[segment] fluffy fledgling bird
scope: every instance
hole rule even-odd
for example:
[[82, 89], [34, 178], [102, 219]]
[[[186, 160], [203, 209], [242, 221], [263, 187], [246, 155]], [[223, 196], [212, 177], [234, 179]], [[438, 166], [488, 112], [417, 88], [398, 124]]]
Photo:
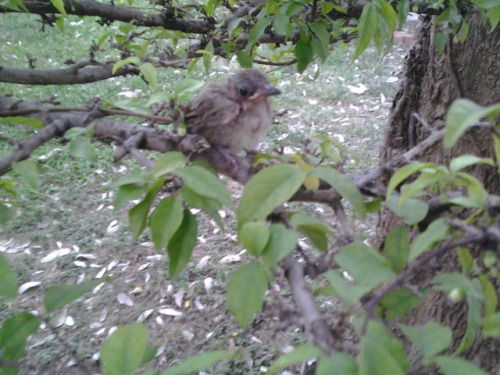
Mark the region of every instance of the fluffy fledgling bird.
[[254, 69], [244, 69], [239, 71], [224, 82], [218, 83], [208, 83], [201, 92], [189, 103], [184, 108], [185, 121], [188, 133], [197, 134], [206, 139], [212, 147], [226, 149], [233, 153], [244, 151], [254, 151], [259, 143], [264, 140], [266, 131], [272, 122], [272, 112], [269, 97], [280, 94], [280, 90], [273, 86], [262, 72]]

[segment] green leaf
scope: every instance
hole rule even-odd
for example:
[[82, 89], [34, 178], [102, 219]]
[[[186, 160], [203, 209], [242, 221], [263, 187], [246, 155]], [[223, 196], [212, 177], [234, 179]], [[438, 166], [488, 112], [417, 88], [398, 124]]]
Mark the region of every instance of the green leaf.
[[486, 275], [481, 275], [479, 279], [481, 284], [482, 290], [484, 297], [484, 316], [487, 317], [494, 314], [496, 310], [498, 303], [498, 299], [495, 287], [492, 282], [488, 279]]
[[64, 0], [50, 0], [53, 6], [63, 15], [67, 15], [67, 14], [64, 7]]
[[497, 339], [500, 339], [500, 313], [496, 313], [491, 315], [484, 318], [482, 323], [483, 327], [483, 335], [486, 337], [493, 337]]
[[269, 228], [265, 222], [260, 221], [258, 222], [248, 222], [243, 225], [238, 232], [238, 240], [247, 250], [250, 254], [256, 256], [260, 255], [263, 251], [270, 237], [270, 232]]
[[388, 294], [382, 299], [380, 304], [384, 310], [383, 316], [386, 320], [390, 321], [405, 316], [410, 312], [417, 307], [422, 303], [421, 299], [417, 297], [411, 292], [405, 289], [395, 289]]
[[118, 328], [106, 341], [102, 347], [100, 359], [104, 374], [109, 375], [134, 375], [138, 367], [141, 365], [146, 352], [148, 331], [146, 327], [140, 323], [136, 323]]
[[264, 250], [263, 251], [263, 261], [265, 266], [269, 268], [275, 267], [277, 263], [293, 252], [295, 250], [299, 235], [296, 231], [287, 228], [281, 224], [276, 223], [269, 226], [270, 237]]
[[386, 199], [388, 200], [395, 188], [396, 188], [405, 180], [410, 176], [415, 173], [425, 168], [431, 168], [435, 166], [434, 163], [411, 163], [413, 164], [408, 164], [402, 167], [394, 173], [389, 182], [386, 195]]
[[500, 172], [500, 137], [493, 135], [494, 147], [495, 156], [497, 167], [498, 165], [498, 172]]
[[195, 80], [190, 78], [186, 78], [186, 79], [181, 80], [173, 89], [175, 96], [180, 96], [178, 95], [184, 94], [195, 91], [199, 89], [204, 86], [205, 83], [203, 81]]
[[450, 291], [457, 288], [463, 289], [464, 291], [468, 291], [472, 287], [471, 280], [467, 276], [457, 272], [452, 272], [450, 273], [440, 274], [433, 278], [432, 282], [437, 285], [434, 285], [433, 289], [443, 291]]
[[14, 213], [9, 207], [5, 205], [0, 203], [0, 226], [3, 225], [4, 225], [14, 217]]
[[388, 36], [392, 38], [392, 35], [396, 29], [397, 25], [397, 15], [394, 9], [390, 4], [385, 1], [379, 1], [378, 4], [377, 2], [378, 6], [379, 13], [383, 18], [388, 28]]
[[326, 23], [318, 22], [308, 22], [307, 24], [319, 41], [320, 41], [323, 48], [326, 52], [328, 50], [330, 43], [330, 34], [325, 24]]
[[129, 210], [129, 224], [131, 233], [134, 241], [138, 238], [147, 226], [147, 220], [150, 208], [153, 201], [156, 195], [163, 185], [165, 180], [163, 179], [158, 179], [148, 190], [143, 200]]
[[294, 228], [302, 233], [307, 236], [313, 245], [322, 251], [326, 251], [328, 248], [328, 237], [332, 235], [332, 233], [320, 220], [313, 216], [308, 215], [301, 213], [294, 213], [290, 220]]
[[149, 226], [151, 231], [151, 235], [153, 243], [157, 251], [159, 251], [167, 246], [170, 240], [181, 224], [183, 217], [183, 207], [179, 199], [173, 195], [162, 200], [155, 209], [150, 216]]
[[[482, 208], [485, 206], [488, 193], [481, 182], [478, 179], [471, 175], [463, 172], [457, 172], [455, 175], [455, 182], [460, 185], [466, 187], [468, 192], [469, 198], [468, 204], [472, 205], [474, 207]], [[450, 202], [456, 203], [458, 201], [455, 199], [450, 199]]]
[[189, 167], [180, 168], [175, 171], [175, 174], [182, 179], [185, 185], [195, 192], [203, 196], [214, 199], [221, 203], [223, 205], [230, 208], [234, 206], [226, 186], [213, 174], [209, 171], [201, 167], [195, 166], [187, 166]]
[[160, 177], [166, 174], [174, 171], [178, 168], [187, 163], [187, 159], [182, 153], [178, 152], [168, 152], [161, 155], [157, 160], [155, 164], [148, 174], [148, 178], [151, 180], [155, 180]]
[[196, 244], [197, 234], [197, 221], [195, 216], [187, 209], [184, 210], [182, 223], [168, 244], [167, 249], [169, 257], [169, 276], [173, 278], [177, 276], [184, 268], [190, 260], [193, 248]]
[[397, 215], [401, 217], [406, 224], [411, 225], [418, 223], [426, 217], [428, 210], [427, 204], [420, 200], [411, 198], [406, 200], [402, 205], [399, 204], [400, 200], [394, 193], [386, 202], [389, 209]]
[[204, 6], [204, 9], [209, 16], [213, 16], [214, 15], [217, 8], [218, 7], [220, 6], [221, 2], [220, 0], [208, 0]]
[[[152, 361], [156, 355], [159, 347], [155, 345], [147, 345], [141, 364], [142, 365], [146, 364]], [[156, 373], [157, 372], [153, 372], [152, 375], [155, 375]], [[141, 375], [145, 375], [143, 372]]]
[[452, 272], [439, 275], [433, 278], [433, 290], [438, 290], [452, 292], [458, 291], [458, 293], [466, 295], [468, 307], [467, 310], [467, 328], [465, 333], [462, 338], [459, 346], [454, 354], [462, 352], [471, 346], [474, 341], [477, 332], [481, 324], [481, 316], [484, 298], [481, 283], [476, 279], [471, 280], [466, 276], [457, 272]]
[[236, 356], [226, 351], [213, 351], [209, 352], [200, 354], [190, 357], [179, 364], [174, 365], [167, 370], [160, 373], [160, 375], [185, 375], [204, 370], [209, 368], [218, 362], [226, 359], [230, 359]]
[[354, 285], [351, 283], [346, 282], [344, 276], [337, 270], [331, 270], [326, 273], [326, 276], [331, 286], [336, 297], [337, 297], [350, 307], [351, 307], [357, 304], [363, 296], [371, 290], [373, 286], [367, 285]]
[[418, 326], [413, 326], [401, 325], [399, 326], [402, 331], [411, 341], [420, 352], [421, 353], [425, 364], [429, 364], [429, 360], [435, 355], [444, 350], [450, 346], [453, 338], [451, 329], [449, 327], [441, 325], [435, 322], [429, 322], [424, 325]]
[[377, 250], [360, 242], [355, 242], [343, 248], [340, 252], [335, 255], [334, 259], [339, 266], [347, 271], [358, 284], [374, 287], [384, 281], [394, 281], [397, 275], [390, 268], [389, 262], [380, 255]]
[[0, 347], [3, 351], [2, 360], [8, 361], [20, 359], [24, 356], [24, 351], [27, 340], [29, 336], [37, 331], [40, 325], [40, 319], [32, 314], [25, 312], [21, 312], [3, 321], [2, 327], [0, 329]]
[[490, 375], [477, 367], [470, 362], [460, 358], [456, 358], [447, 356], [439, 356], [434, 359], [443, 371], [445, 375]]
[[[312, 38], [311, 40], [311, 44], [313, 48], [313, 55], [319, 56], [318, 57], [323, 64], [326, 60], [328, 56], [327, 54], [327, 50], [324, 49], [320, 41], [316, 38]], [[319, 73], [319, 68], [314, 78], [315, 79], [316, 79]]]
[[463, 352], [472, 346], [476, 338], [477, 331], [480, 329], [481, 325], [483, 301], [482, 289], [478, 280], [474, 279], [471, 283], [471, 288], [467, 292], [466, 298], [468, 307], [467, 312], [467, 328], [465, 333], [463, 336], [459, 346], [454, 353], [456, 355]]
[[276, 372], [289, 366], [298, 363], [303, 362], [320, 357], [323, 353], [320, 349], [314, 346], [308, 345], [300, 345], [290, 352], [283, 355], [277, 359], [269, 370], [267, 374], [275, 374]]
[[443, 141], [444, 147], [448, 149], [452, 147], [465, 132], [469, 128], [482, 118], [490, 115], [495, 117], [500, 111], [500, 104], [493, 105], [486, 107], [481, 106], [467, 99], [457, 99], [451, 106], [446, 116], [446, 127], [444, 139]]
[[472, 165], [479, 164], [485, 164], [493, 166], [494, 164], [493, 160], [488, 158], [482, 158], [472, 155], [461, 155], [451, 160], [450, 165], [450, 172], [455, 173], [462, 169]]
[[410, 252], [410, 260], [413, 260], [421, 254], [429, 250], [438, 242], [444, 239], [448, 232], [449, 227], [442, 218], [437, 220], [433, 221], [424, 232], [417, 236], [417, 238], [413, 241]]
[[357, 213], [364, 219], [367, 211], [363, 196], [354, 182], [344, 175], [333, 168], [329, 167], [317, 167], [311, 173], [325, 181], [335, 189], [343, 198], [347, 199]]
[[117, 61], [113, 66], [112, 71], [113, 76], [120, 68], [128, 64], [130, 64], [138, 66], [141, 64], [141, 61], [139, 57], [134, 56], [121, 60]]
[[315, 247], [321, 251], [328, 251], [328, 237], [331, 233], [329, 229], [324, 225], [320, 223], [314, 224], [307, 224], [305, 223], [298, 226], [297, 229], [306, 236]]
[[366, 334], [361, 341], [361, 351], [359, 361], [359, 375], [404, 375], [410, 367], [404, 347], [401, 342], [392, 336], [379, 324], [373, 322], [369, 322]]
[[148, 175], [144, 170], [140, 169], [136, 168], [138, 169], [134, 169], [131, 173], [121, 177], [107, 185], [111, 188], [129, 184], [143, 184], [147, 183], [148, 179]]
[[206, 46], [204, 51], [207, 52], [203, 54], [203, 62], [205, 70], [207, 74], [210, 72], [212, 60], [214, 52], [214, 47], [212, 41], [210, 41]]
[[239, 17], [234, 19], [227, 25], [227, 33], [230, 35], [232, 35], [234, 30], [238, 28], [239, 24], [243, 21], [243, 18]]
[[283, 36], [290, 36], [291, 33], [293, 29], [290, 22], [290, 18], [287, 15], [283, 14], [277, 14], [274, 18], [273, 23], [273, 27], [276, 33]]
[[265, 293], [268, 287], [267, 275], [264, 269], [260, 263], [254, 261], [241, 267], [234, 272], [229, 279], [227, 285], [227, 300], [228, 306], [237, 323], [242, 326], [247, 326], [250, 322], [254, 315], [260, 311], [262, 307]]
[[351, 357], [347, 354], [342, 352], [335, 352], [328, 356], [322, 355], [319, 360], [319, 362], [316, 371], [316, 375], [332, 375], [332, 371], [334, 368], [334, 375], [358, 375], [358, 367], [356, 361]]
[[366, 202], [365, 205], [368, 213], [372, 213], [377, 212], [379, 211], [383, 200], [381, 197], [376, 197], [371, 200]]
[[404, 25], [408, 16], [410, 8], [410, 1], [408, 0], [402, 0], [398, 2], [396, 6], [397, 12], [398, 25], [398, 29], [401, 29]]
[[249, 33], [248, 37], [248, 41], [246, 46], [246, 50], [248, 50], [256, 43], [257, 43], [260, 37], [264, 32], [267, 26], [271, 24], [273, 18], [269, 17], [262, 17], [252, 28]]
[[487, 13], [490, 19], [491, 27], [490, 33], [491, 32], [493, 32], [496, 28], [500, 20], [500, 7], [496, 6], [497, 7], [492, 7], [487, 10]]
[[470, 253], [467, 247], [458, 247], [457, 250], [457, 254], [459, 262], [462, 268], [462, 273], [467, 273], [471, 271], [474, 264], [474, 259]]
[[67, 146], [67, 150], [71, 156], [82, 159], [88, 161], [93, 162], [97, 160], [97, 154], [93, 145], [91, 141], [88, 137], [84, 136], [77, 137], [73, 137]]
[[359, 29], [359, 36], [358, 41], [356, 45], [355, 56], [353, 57], [357, 58], [368, 46], [370, 41], [375, 35], [378, 29], [379, 25], [379, 15], [376, 3], [366, 3], [361, 14], [358, 27]]
[[384, 244], [384, 253], [391, 264], [391, 267], [395, 272], [400, 273], [403, 269], [408, 259], [410, 250], [409, 243], [408, 235], [407, 231], [404, 226], [399, 226], [392, 229], [385, 239]]
[[113, 204], [115, 212], [123, 208], [126, 204], [132, 200], [137, 199], [143, 194], [147, 187], [143, 185], [131, 184], [126, 184], [121, 186], [120, 186], [117, 192], [114, 197]]
[[156, 68], [150, 63], [145, 63], [141, 65], [140, 66], [140, 73], [141, 77], [145, 79], [153, 89], [157, 87], [157, 76], [158, 74]]
[[398, 205], [403, 205], [410, 197], [417, 196], [421, 195], [427, 187], [440, 183], [445, 183], [448, 181], [448, 177], [447, 173], [442, 173], [441, 169], [435, 169], [428, 172], [423, 172], [416, 180], [409, 184], [406, 184], [401, 187], [401, 194]]
[[13, 170], [20, 175], [27, 184], [34, 189], [38, 189], [39, 185], [38, 174], [38, 167], [36, 162], [31, 159], [28, 159], [23, 161], [13, 163], [12, 166]]
[[35, 129], [41, 129], [45, 126], [44, 125], [41, 121], [33, 118], [18, 116], [14, 116], [16, 117], [1, 117], [0, 119], [0, 123], [22, 124], [28, 125], [29, 126]]
[[247, 182], [244, 189], [237, 212], [238, 225], [240, 226], [249, 221], [255, 220], [260, 221], [264, 221], [271, 212], [277, 207], [289, 200], [301, 186], [304, 180], [306, 173], [297, 165], [286, 164], [284, 165], [274, 165], [266, 168], [260, 171]]
[[238, 51], [236, 54], [237, 60], [241, 67], [244, 68], [252, 68], [253, 62], [253, 60], [252, 55], [244, 51]]
[[95, 280], [80, 284], [65, 284], [50, 286], [44, 296], [44, 305], [47, 312], [51, 312], [56, 310], [72, 302], [77, 299], [103, 282], [102, 280]]
[[224, 230], [224, 223], [218, 211], [222, 208], [222, 204], [217, 200], [203, 196], [194, 191], [187, 186], [183, 186], [179, 191], [180, 195], [182, 199], [189, 207], [202, 209], [205, 212], [212, 217], [222, 230]]
[[0, 296], [8, 298], [15, 298], [17, 295], [17, 282], [16, 277], [9, 265], [6, 258], [3, 254], [0, 254]]
[[299, 73], [303, 73], [309, 64], [313, 57], [313, 48], [310, 40], [306, 40], [301, 37], [295, 46], [295, 53], [297, 61], [297, 69]]

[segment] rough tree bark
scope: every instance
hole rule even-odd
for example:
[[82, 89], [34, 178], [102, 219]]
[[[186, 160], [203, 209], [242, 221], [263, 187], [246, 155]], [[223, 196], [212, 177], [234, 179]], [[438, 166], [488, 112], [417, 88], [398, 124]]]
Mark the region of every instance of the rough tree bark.
[[[451, 38], [447, 41], [443, 53], [438, 52], [435, 44], [438, 31], [434, 25], [432, 16], [422, 19], [415, 38], [416, 42], [406, 59], [404, 75], [404, 79], [394, 101], [380, 158], [381, 164], [406, 151], [429, 134], [422, 122], [439, 129], [444, 127], [445, 115], [452, 102], [459, 98], [466, 98], [483, 105], [500, 102], [500, 81], [497, 76], [500, 69], [500, 33], [498, 29], [490, 33], [491, 26], [483, 24], [479, 15], [472, 15], [469, 36], [464, 43], [454, 43]], [[431, 319], [450, 326], [454, 331], [455, 350], [466, 329], [467, 306], [463, 303], [453, 305], [447, 301], [446, 295], [436, 292], [429, 295], [421, 306], [413, 312], [406, 324], [423, 324]], [[493, 146], [489, 130], [475, 128], [465, 134], [462, 140], [450, 150], [444, 151], [439, 142], [418, 159], [422, 161], [430, 161], [440, 164], [447, 164], [453, 157], [464, 153], [493, 158]], [[495, 340], [477, 340], [465, 355], [484, 369], [495, 375], [500, 374], [500, 343]], [[493, 193], [500, 193], [500, 177], [495, 168], [482, 166], [469, 171], [482, 181], [486, 188]], [[460, 270], [456, 260], [451, 254], [437, 260], [435, 268], [423, 270], [415, 279], [421, 285], [434, 276], [437, 270]], [[384, 238], [390, 229], [402, 223], [388, 211], [381, 219], [378, 228], [379, 238]], [[418, 354], [412, 348], [410, 352], [413, 363], [418, 361]], [[431, 369], [417, 374], [437, 374], [436, 369]], [[418, 121], [414, 114], [420, 115]]]

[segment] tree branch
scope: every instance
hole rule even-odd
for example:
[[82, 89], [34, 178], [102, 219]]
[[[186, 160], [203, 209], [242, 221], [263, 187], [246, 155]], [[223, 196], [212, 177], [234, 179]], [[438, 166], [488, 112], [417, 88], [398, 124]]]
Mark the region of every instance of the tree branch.
[[[91, 0], [65, 0], [65, 11], [69, 14], [81, 16], [93, 16], [103, 18], [107, 20], [133, 23], [138, 26], [155, 27], [164, 27], [165, 29], [185, 32], [197, 34], [207, 34], [215, 29], [214, 23], [207, 20], [188, 19], [184, 19], [175, 15], [175, 9], [172, 8], [154, 13], [141, 11], [136, 9], [123, 7]], [[30, 13], [42, 15], [51, 14], [59, 14], [60, 12], [54, 7], [50, 1], [39, 0], [31, 1], [25, 0], [23, 3]], [[14, 10], [6, 7], [0, 6], [0, 13], [24, 12], [21, 10]]]
[[315, 345], [322, 349], [326, 354], [331, 354], [335, 346], [335, 339], [330, 328], [326, 323], [323, 317], [316, 306], [314, 298], [305, 281], [303, 266], [299, 263], [290, 255], [283, 262], [283, 266], [287, 272], [287, 276], [293, 295], [294, 300], [303, 319], [303, 324], [307, 333]]
[[35, 85], [75, 84], [83, 84], [105, 80], [113, 77], [124, 76], [130, 74], [139, 75], [139, 67], [130, 65], [119, 68], [113, 75], [112, 70], [114, 62], [106, 65], [89, 67], [81, 67], [81, 64], [76, 64], [70, 67], [62, 69], [46, 70], [27, 69], [11, 68], [0, 65], [0, 82]]

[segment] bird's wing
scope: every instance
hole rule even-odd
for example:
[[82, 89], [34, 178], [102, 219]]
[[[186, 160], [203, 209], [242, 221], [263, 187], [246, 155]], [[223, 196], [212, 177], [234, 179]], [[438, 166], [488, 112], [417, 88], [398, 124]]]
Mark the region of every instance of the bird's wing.
[[229, 98], [226, 86], [221, 84], [211, 83], [206, 86], [202, 93], [195, 97], [192, 102], [186, 105], [185, 112], [185, 119], [187, 127], [194, 133], [200, 133], [207, 129], [227, 124], [234, 120], [240, 112], [240, 105]]

